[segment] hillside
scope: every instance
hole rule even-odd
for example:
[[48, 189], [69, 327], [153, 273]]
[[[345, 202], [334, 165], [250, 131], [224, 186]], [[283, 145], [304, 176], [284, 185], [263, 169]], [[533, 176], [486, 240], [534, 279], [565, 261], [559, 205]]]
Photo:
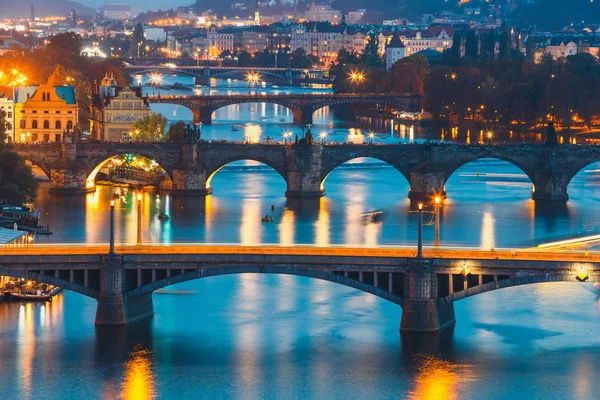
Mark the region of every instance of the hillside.
[[75, 9], [78, 15], [82, 15], [91, 16], [96, 14], [95, 10], [80, 3], [68, 0], [21, 0], [17, 1], [0, 1], [0, 14], [2, 17], [15, 18], [29, 18], [31, 14], [31, 4], [35, 5], [35, 17], [56, 16], [66, 16], [71, 9]]
[[583, 21], [586, 23], [600, 23], [600, 1], [580, 0], [539, 0], [537, 3], [524, 5], [513, 12], [511, 17], [521, 25], [556, 25], [565, 24], [569, 22], [578, 23]]

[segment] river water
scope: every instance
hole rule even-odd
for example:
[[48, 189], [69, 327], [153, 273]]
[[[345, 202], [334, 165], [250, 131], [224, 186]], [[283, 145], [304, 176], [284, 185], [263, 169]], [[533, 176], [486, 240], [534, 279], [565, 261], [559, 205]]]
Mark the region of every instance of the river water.
[[[94, 329], [95, 301], [67, 291], [48, 304], [0, 304], [0, 395], [27, 399], [64, 398], [141, 399], [156, 398], [291, 399], [336, 398], [350, 399], [595, 399], [600, 391], [598, 376], [600, 369], [600, 302], [591, 284], [552, 283], [503, 289], [456, 302], [457, 325], [441, 335], [399, 335], [400, 308], [379, 298], [333, 283], [289, 276], [244, 274], [187, 282], [154, 294], [155, 316], [150, 320], [121, 329]], [[275, 171], [254, 162], [238, 162], [223, 169], [212, 179], [213, 195], [203, 198], [179, 198], [145, 191], [142, 205], [143, 241], [158, 243], [190, 242], [259, 244], [364, 245], [414, 245], [416, 238], [416, 215], [409, 212], [408, 184], [401, 174], [376, 160], [367, 159], [344, 165], [327, 177], [325, 198], [306, 201], [291, 201], [284, 198], [285, 182]], [[569, 186], [570, 201], [564, 206], [538, 206], [530, 199], [531, 183], [517, 167], [493, 159], [467, 165], [455, 172], [446, 186], [448, 198], [440, 209], [439, 236], [433, 214], [425, 214], [424, 243], [491, 249], [527, 247], [564, 238], [597, 233], [600, 219], [598, 165], [592, 165], [580, 172]], [[105, 242], [108, 238], [109, 201], [113, 188], [101, 187], [94, 194], [78, 197], [49, 196], [47, 183], [43, 183], [37, 201], [43, 220], [55, 233], [36, 242], [83, 243]], [[203, 128], [203, 137], [242, 139], [247, 126], [254, 126], [255, 140], [294, 128], [286, 111], [272, 105], [244, 105], [218, 110], [213, 126]], [[116, 211], [117, 241], [132, 243], [136, 240], [136, 200], [132, 191], [122, 192]], [[331, 140], [357, 139], [366, 128], [339, 121], [326, 109], [314, 122], [320, 128], [330, 127]], [[376, 141], [422, 140], [423, 133], [404, 126], [403, 133], [377, 129]], [[373, 209], [384, 210], [383, 222], [365, 223], [359, 214]], [[275, 223], [263, 224], [259, 218], [266, 213], [274, 215]], [[183, 118], [180, 109], [167, 109], [171, 119]], [[161, 211], [172, 217], [163, 223], [157, 217]], [[241, 125], [240, 131], [230, 131], [233, 123]]]

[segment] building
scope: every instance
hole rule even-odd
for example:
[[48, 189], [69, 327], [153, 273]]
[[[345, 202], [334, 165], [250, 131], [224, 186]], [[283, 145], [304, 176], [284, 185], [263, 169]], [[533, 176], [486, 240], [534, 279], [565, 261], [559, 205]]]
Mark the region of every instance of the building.
[[383, 33], [380, 34], [379, 39], [380, 46], [378, 51], [383, 55], [387, 50], [387, 44], [392, 40], [394, 35], [398, 34], [401, 41], [404, 46], [404, 53], [403, 57], [409, 56], [418, 52], [425, 50], [435, 50], [441, 53], [452, 46], [452, 36], [454, 33], [454, 29], [446, 27], [431, 27], [425, 31], [408, 31], [400, 33], [396, 33], [387, 35]]
[[203, 47], [207, 48], [211, 57], [218, 57], [223, 51], [228, 50], [233, 53], [234, 49], [234, 36], [233, 32], [225, 31], [216, 31], [213, 27], [206, 33], [206, 45]]
[[130, 19], [131, 15], [131, 6], [128, 4], [113, 4], [105, 3], [104, 8], [104, 16], [109, 19], [116, 20], [121, 20]]
[[574, 41], [566, 40], [560, 40], [555, 41], [551, 41], [545, 48], [543, 54], [551, 56], [554, 60], [564, 57], [577, 54], [578, 50], [578, 46]]
[[12, 88], [5, 87], [0, 89], [0, 110], [6, 113], [5, 119], [6, 129], [5, 133], [6, 137], [5, 141], [9, 143], [14, 142], [14, 104], [13, 93]]
[[342, 32], [335, 31], [321, 32], [308, 32], [305, 26], [301, 25], [292, 31], [290, 44], [292, 51], [302, 48], [308, 53], [318, 57], [326, 64], [336, 60], [339, 51], [343, 48], [350, 52], [359, 53], [363, 52], [367, 44], [368, 38], [365, 34], [359, 31], [350, 33], [347, 29]]
[[196, 20], [197, 16], [194, 8], [192, 7], [178, 7], [176, 11], [176, 17], [178, 20], [185, 21], [192, 21]]
[[342, 14], [341, 11], [333, 9], [329, 4], [319, 4], [313, 3], [308, 6], [305, 12], [305, 18], [307, 21], [322, 22], [330, 22], [333, 24], [337, 24], [341, 23]]
[[93, 139], [113, 142], [128, 141], [137, 121], [149, 115], [151, 111], [149, 105], [146, 100], [129, 87], [119, 90], [114, 79], [107, 76], [102, 80], [98, 93], [95, 97], [90, 112], [90, 135]]
[[406, 46], [405, 46], [397, 33], [395, 33], [392, 37], [390, 41], [386, 45], [386, 67], [389, 71], [395, 63], [406, 56]]
[[265, 48], [267, 48], [267, 39], [268, 35], [267, 32], [247, 31], [243, 31], [242, 36], [242, 48], [250, 53], [254, 53], [260, 51], [264, 51]]
[[356, 11], [349, 11], [345, 18], [346, 23], [351, 25], [360, 23], [363, 17], [366, 13], [366, 9], [359, 9]]
[[19, 47], [24, 48], [25, 46], [24, 44], [14, 38], [11, 31], [7, 34], [0, 34], [0, 56], [1, 56], [14, 50], [15, 47]]
[[74, 130], [78, 120], [78, 106], [74, 86], [61, 86], [39, 85], [37, 86], [18, 86], [13, 88], [14, 110], [14, 142], [35, 143], [60, 142], [65, 132]]

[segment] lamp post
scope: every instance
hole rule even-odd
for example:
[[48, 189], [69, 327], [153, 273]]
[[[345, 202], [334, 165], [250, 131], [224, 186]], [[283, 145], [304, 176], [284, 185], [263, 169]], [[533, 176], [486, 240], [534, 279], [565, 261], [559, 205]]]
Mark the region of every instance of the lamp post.
[[439, 245], [440, 225], [440, 210], [441, 200], [440, 196], [436, 196], [435, 199], [436, 208], [435, 209], [435, 246], [438, 247]]
[[138, 192], [137, 197], [137, 245], [141, 245], [142, 241], [142, 220], [141, 216], [142, 210], [141, 204], [142, 206], [142, 194]]
[[423, 257], [422, 250], [422, 227], [423, 203], [419, 203], [418, 206], [418, 247], [417, 258], [420, 258], [419, 259]]
[[115, 248], [114, 221], [114, 213], [115, 201], [111, 199], [110, 204], [110, 227], [109, 252], [110, 256], [115, 254], [114, 246]]
[[364, 73], [359, 71], [351, 71], [350, 75], [349, 76], [353, 86], [353, 90], [352, 92], [354, 95], [355, 91], [356, 85], [361, 83], [364, 81], [365, 77]]
[[375, 136], [375, 133], [373, 131], [369, 131], [368, 136], [370, 140], [370, 144], [372, 145], [373, 144], [373, 140]]
[[327, 138], [327, 133], [326, 131], [322, 131], [319, 136], [320, 136], [322, 146], [323, 145], [325, 144], [326, 136]]

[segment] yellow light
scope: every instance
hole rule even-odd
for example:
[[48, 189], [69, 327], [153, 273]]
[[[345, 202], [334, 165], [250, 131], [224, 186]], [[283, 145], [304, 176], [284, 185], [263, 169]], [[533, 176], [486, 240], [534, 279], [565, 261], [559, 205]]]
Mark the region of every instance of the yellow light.
[[115, 201], [113, 200], [110, 201], [110, 206], [113, 207], [115, 206]]
[[418, 203], [418, 209], [421, 210], [423, 209], [423, 203]]
[[589, 277], [587, 271], [582, 267], [581, 267], [579, 272], [576, 277], [577, 279], [578, 280], [584, 282], [589, 279]]
[[463, 266], [463, 267], [460, 273], [465, 277], [469, 274], [470, 274], [469, 268], [466, 263]]
[[142, 199], [142, 195], [143, 194], [139, 193], [137, 195], [137, 201], [141, 201]]
[[27, 286], [31, 286], [32, 284], [32, 282], [31, 281], [27, 281]]
[[435, 202], [436, 204], [440, 204], [441, 200], [442, 199], [438, 196], [435, 197]]

